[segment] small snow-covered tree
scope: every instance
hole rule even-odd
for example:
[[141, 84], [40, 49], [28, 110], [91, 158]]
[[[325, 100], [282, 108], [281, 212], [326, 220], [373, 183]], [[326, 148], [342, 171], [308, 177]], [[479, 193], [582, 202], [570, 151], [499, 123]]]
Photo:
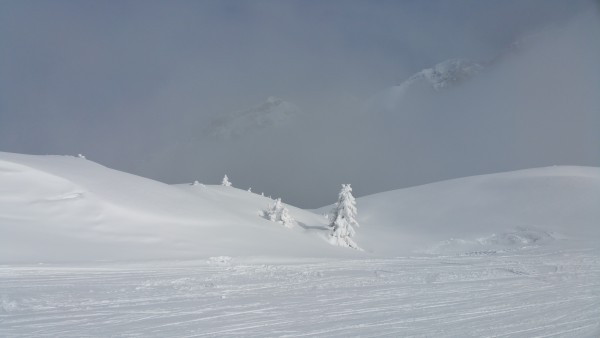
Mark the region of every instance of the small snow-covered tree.
[[281, 200], [282, 199], [278, 199], [273, 202], [275, 203], [269, 204], [268, 208], [265, 212], [265, 217], [268, 219], [273, 222], [277, 222], [279, 220], [280, 216], [281, 210], [283, 207]]
[[277, 198], [274, 202], [268, 206], [267, 210], [263, 211], [263, 216], [270, 221], [279, 223], [289, 228], [295, 224], [295, 220], [289, 215], [289, 211], [282, 203], [280, 198]]
[[280, 216], [281, 224], [289, 228], [293, 227], [295, 223], [295, 219], [290, 215], [288, 209], [285, 207], [282, 208]]
[[222, 186], [226, 186], [228, 187], [232, 186], [232, 184], [229, 180], [227, 175], [224, 175], [224, 177], [221, 184]]
[[359, 225], [356, 219], [357, 214], [356, 201], [352, 194], [352, 189], [350, 184], [343, 184], [338, 197], [338, 201], [330, 214], [329, 223], [331, 230], [330, 239], [330, 243], [335, 245], [348, 247], [361, 250], [351, 238], [355, 235], [354, 226], [359, 227]]

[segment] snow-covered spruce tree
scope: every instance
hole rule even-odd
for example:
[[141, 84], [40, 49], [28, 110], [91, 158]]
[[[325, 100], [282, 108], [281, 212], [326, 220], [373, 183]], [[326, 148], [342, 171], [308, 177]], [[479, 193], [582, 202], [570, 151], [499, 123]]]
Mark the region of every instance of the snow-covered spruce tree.
[[264, 217], [270, 221], [279, 223], [289, 228], [290, 228], [295, 224], [295, 220], [289, 215], [289, 211], [283, 204], [280, 198], [277, 198], [274, 202], [268, 206], [267, 210], [263, 211]]
[[224, 175], [224, 177], [221, 184], [222, 186], [226, 186], [228, 187], [232, 186], [232, 184], [229, 180], [227, 175]]
[[331, 244], [341, 246], [348, 247], [360, 250], [356, 243], [351, 239], [355, 234], [354, 226], [359, 227], [359, 225], [356, 219], [357, 214], [356, 201], [352, 194], [352, 189], [350, 184], [343, 184], [338, 197], [338, 201], [332, 211], [329, 219], [331, 228], [330, 241]]

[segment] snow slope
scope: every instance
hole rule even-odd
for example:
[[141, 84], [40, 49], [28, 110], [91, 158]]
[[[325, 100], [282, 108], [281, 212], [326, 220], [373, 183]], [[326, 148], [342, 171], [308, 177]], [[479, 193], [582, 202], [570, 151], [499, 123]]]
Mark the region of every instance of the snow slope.
[[436, 252], [511, 249], [537, 245], [558, 240], [578, 243], [589, 240], [586, 245], [598, 246], [600, 237], [600, 168], [556, 166], [496, 174], [476, 176], [440, 182], [367, 196], [357, 199], [360, 223], [365, 225], [358, 230], [356, 240], [363, 248], [383, 254], [394, 255], [403, 252]]
[[553, 167], [463, 178], [357, 198], [360, 227], [355, 239], [365, 252], [328, 245], [324, 208], [315, 213], [287, 206], [299, 223], [292, 230], [265, 220], [257, 215], [272, 199], [231, 187], [195, 185], [169, 185], [112, 170], [82, 158], [67, 156], [37, 156], [0, 153], [0, 337], [79, 337], [128, 336], [161, 337], [244, 336], [262, 337], [293, 336], [540, 337], [597, 337], [600, 332], [600, 229], [600, 168]]
[[298, 226], [288, 229], [259, 217], [259, 211], [266, 208], [271, 199], [239, 189], [219, 186], [187, 185], [173, 186], [106, 168], [91, 161], [71, 156], [37, 156], [0, 153], [0, 262], [27, 262], [162, 259], [234, 255], [318, 256], [338, 253], [322, 239], [322, 231], [311, 230], [303, 224], [320, 224], [322, 217], [290, 206], [290, 214], [300, 222]]
[[56, 262], [75, 261], [184, 259], [216, 256], [331, 257], [397, 256], [414, 254], [457, 253], [511, 250], [560, 243], [598, 247], [596, 239], [600, 238], [600, 169], [583, 167], [551, 167], [463, 178], [357, 198], [359, 227], [355, 239], [364, 252], [328, 245], [327, 215], [331, 206], [313, 212], [288, 206], [290, 213], [299, 223], [290, 230], [259, 215], [273, 200], [254, 193], [230, 187], [185, 184], [170, 185], [109, 169], [86, 159], [69, 156], [38, 156], [0, 153], [0, 262]]

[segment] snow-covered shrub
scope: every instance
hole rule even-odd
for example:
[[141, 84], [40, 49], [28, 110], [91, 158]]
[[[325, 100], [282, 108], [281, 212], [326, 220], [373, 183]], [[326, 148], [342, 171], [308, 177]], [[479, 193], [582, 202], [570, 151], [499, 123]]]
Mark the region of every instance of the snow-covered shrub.
[[359, 225], [356, 219], [357, 214], [356, 201], [352, 194], [352, 189], [350, 184], [343, 184], [338, 197], [338, 201], [331, 212], [329, 220], [330, 221], [329, 225], [332, 230], [330, 236], [330, 244], [347, 247], [361, 250], [351, 238], [355, 235], [354, 226], [359, 227]]
[[273, 222], [279, 223], [289, 228], [295, 224], [295, 220], [289, 215], [289, 211], [282, 203], [280, 198], [277, 198], [273, 203], [269, 205], [267, 209], [263, 211], [263, 216], [267, 219]]
[[222, 186], [226, 186], [228, 187], [232, 186], [232, 184], [229, 180], [227, 175], [225, 175], [223, 179], [221, 184]]

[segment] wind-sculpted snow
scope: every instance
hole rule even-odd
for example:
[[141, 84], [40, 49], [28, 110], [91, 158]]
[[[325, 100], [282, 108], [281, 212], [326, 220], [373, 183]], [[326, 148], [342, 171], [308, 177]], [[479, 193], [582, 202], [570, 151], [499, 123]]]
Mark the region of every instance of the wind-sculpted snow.
[[451, 256], [423, 256], [387, 259], [321, 260], [285, 262], [237, 260], [226, 257], [216, 257], [205, 261], [132, 264], [97, 264], [81, 266], [0, 266], [0, 337], [94, 337], [99, 336], [174, 337], [217, 337], [232, 336], [277, 337], [319, 336], [336, 337], [361, 336], [427, 337], [597, 337], [600, 319], [600, 252], [596, 250], [541, 250], [534, 249], [516, 253]]

